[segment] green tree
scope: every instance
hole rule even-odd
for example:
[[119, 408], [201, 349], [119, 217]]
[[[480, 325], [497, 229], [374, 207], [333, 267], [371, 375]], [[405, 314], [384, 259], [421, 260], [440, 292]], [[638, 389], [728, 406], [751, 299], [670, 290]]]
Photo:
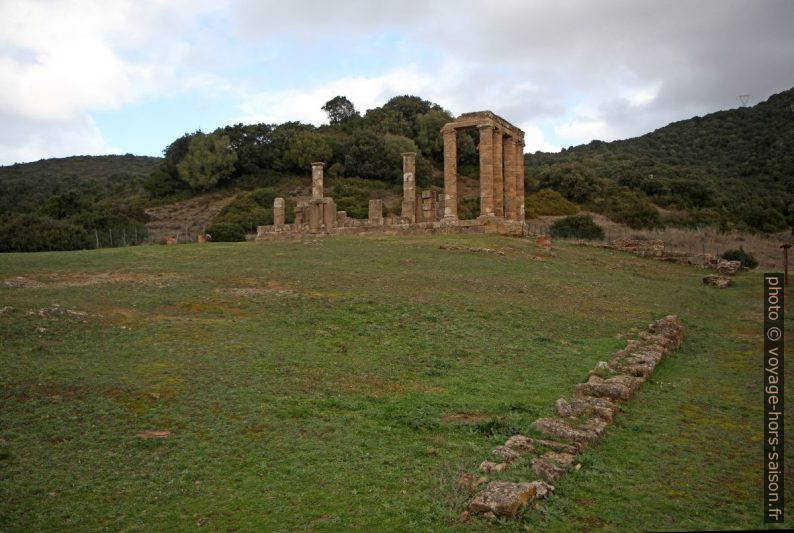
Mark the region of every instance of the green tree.
[[251, 125], [238, 124], [230, 126], [215, 131], [230, 138], [230, 147], [236, 152], [238, 157], [235, 167], [235, 176], [260, 174], [273, 166], [273, 131], [275, 126], [260, 123]]
[[394, 174], [388, 172], [391, 165], [389, 156], [383, 136], [372, 130], [361, 130], [355, 134], [345, 159], [345, 171], [347, 176], [354, 176], [366, 179], [394, 180]]
[[344, 96], [337, 96], [327, 102], [322, 106], [322, 110], [326, 112], [328, 116], [330, 125], [338, 125], [360, 116], [359, 112], [355, 110], [354, 105]]
[[327, 162], [332, 156], [331, 148], [324, 138], [316, 130], [313, 126], [302, 124], [298, 122], [289, 122], [279, 126], [273, 131], [274, 155], [273, 167], [278, 170], [297, 172], [305, 172], [309, 169], [312, 162], [319, 161]]
[[447, 111], [433, 109], [416, 117], [416, 129], [417, 133], [415, 139], [416, 144], [420, 151], [439, 166], [443, 166], [443, 137], [440, 131], [445, 124], [452, 121], [452, 117]]
[[221, 181], [231, 176], [234, 171], [234, 166], [238, 158], [237, 154], [231, 149], [229, 137], [218, 133], [208, 134], [197, 134], [191, 139], [187, 153], [177, 165], [179, 177], [193, 189], [206, 191]]

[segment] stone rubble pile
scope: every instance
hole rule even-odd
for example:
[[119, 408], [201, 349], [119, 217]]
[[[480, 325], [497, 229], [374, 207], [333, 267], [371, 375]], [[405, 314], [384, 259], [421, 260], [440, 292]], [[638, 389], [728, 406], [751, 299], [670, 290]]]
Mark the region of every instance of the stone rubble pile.
[[[576, 385], [571, 398], [560, 398], [555, 404], [557, 416], [537, 419], [532, 425], [535, 430], [544, 435], [546, 439], [538, 439], [516, 434], [492, 451], [492, 460], [484, 460], [478, 467], [483, 473], [508, 472], [515, 462], [527, 457], [533, 471], [541, 479], [527, 482], [492, 481], [469, 501], [465, 514], [482, 514], [488, 516], [514, 516], [521, 507], [544, 497], [554, 489], [553, 484], [570, 469], [578, 470], [577, 455], [600, 438], [611, 424], [621, 402], [628, 401], [650, 375], [666, 354], [678, 349], [683, 339], [683, 327], [676, 316], [670, 315], [649, 324], [648, 330], [640, 333], [637, 339], [629, 340], [625, 348], [619, 351], [608, 361], [599, 362], [590, 372], [587, 382]], [[487, 482], [487, 478], [480, 477], [476, 484], [458, 482], [458, 487], [465, 486], [472, 492]], [[472, 474], [464, 474], [461, 480], [473, 480]]]
[[721, 276], [734, 276], [741, 270], [741, 262], [723, 259], [716, 255], [707, 253], [672, 252], [665, 249], [665, 244], [663, 240], [626, 239], [617, 239], [605, 244], [588, 244], [593, 246], [627, 252], [642, 257], [648, 257], [658, 260], [691, 266], [699, 266], [704, 268], [715, 269]]

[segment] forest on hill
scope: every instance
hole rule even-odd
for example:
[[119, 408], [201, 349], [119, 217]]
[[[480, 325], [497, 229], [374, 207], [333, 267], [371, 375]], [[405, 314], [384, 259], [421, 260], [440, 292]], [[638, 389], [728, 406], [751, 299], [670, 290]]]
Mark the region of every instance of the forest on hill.
[[[442, 186], [443, 144], [439, 129], [454, 117], [439, 105], [416, 96], [398, 96], [362, 115], [345, 96], [338, 96], [323, 105], [329, 123], [318, 127], [298, 122], [223, 126], [211, 132], [186, 133], [164, 149], [164, 158], [125, 156], [73, 157], [0, 167], [0, 251], [33, 251], [137, 244], [145, 234], [145, 207], [185, 199], [213, 190], [238, 195], [214, 220], [219, 223], [238, 225], [241, 232], [255, 224], [271, 224], [273, 197], [290, 196], [295, 184], [308, 180], [310, 162], [323, 161], [339, 208], [356, 217], [366, 217], [366, 204], [372, 192], [401, 187], [401, 152], [417, 151], [417, 184], [421, 187]], [[723, 229], [775, 232], [794, 225], [794, 88], [759, 104], [677, 122], [637, 138], [610, 142], [595, 141], [557, 153], [526, 154], [527, 215], [567, 214], [580, 206], [636, 228], [713, 225]], [[458, 149], [459, 173], [477, 176], [478, 136], [474, 130], [459, 132]], [[462, 207], [463, 213], [478, 214], [476, 200]]]
[[[640, 137], [612, 142], [594, 141], [553, 154], [539, 153], [526, 157], [527, 169], [534, 181], [529, 186], [554, 189], [570, 200], [605, 214], [614, 220], [636, 226], [663, 225], [690, 226], [701, 224], [717, 225], [724, 229], [736, 228], [754, 231], [775, 232], [794, 226], [794, 88], [775, 95], [755, 106], [722, 111], [673, 123]], [[652, 206], [664, 208], [661, 213]]]

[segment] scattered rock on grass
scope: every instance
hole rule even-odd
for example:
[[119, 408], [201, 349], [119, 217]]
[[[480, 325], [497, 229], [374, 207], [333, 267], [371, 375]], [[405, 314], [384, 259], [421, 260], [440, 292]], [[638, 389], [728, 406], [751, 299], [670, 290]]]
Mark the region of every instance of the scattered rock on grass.
[[733, 260], [719, 260], [717, 266], [717, 270], [719, 274], [732, 276], [737, 274], [741, 267], [741, 262]]
[[475, 496], [469, 504], [468, 508], [469, 512], [483, 514], [490, 513], [503, 516], [514, 516], [520, 507], [524, 506], [536, 496], [538, 488], [533, 483], [518, 483], [503, 481], [492, 481], [484, 491]]
[[507, 463], [511, 462], [520, 457], [520, 454], [515, 451], [507, 446], [501, 445], [492, 450], [492, 455], [500, 457]]
[[503, 472], [509, 470], [510, 467], [508, 463], [497, 463], [490, 461], [485, 460], [479, 465], [479, 469], [484, 472], [492, 473], [493, 472]]
[[730, 278], [720, 275], [711, 274], [706, 276], [702, 279], [703, 283], [709, 285], [722, 289], [724, 289], [730, 286], [731, 282]]

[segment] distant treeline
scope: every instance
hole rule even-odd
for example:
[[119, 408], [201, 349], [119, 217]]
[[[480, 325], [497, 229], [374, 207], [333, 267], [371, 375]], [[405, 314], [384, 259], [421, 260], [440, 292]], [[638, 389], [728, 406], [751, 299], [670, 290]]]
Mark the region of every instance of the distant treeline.
[[[454, 117], [440, 105], [409, 95], [394, 97], [382, 106], [360, 114], [346, 97], [338, 96], [323, 105], [329, 124], [318, 127], [297, 122], [226, 126], [207, 133], [199, 131], [183, 135], [164, 148], [164, 158], [125, 156], [75, 157], [0, 168], [0, 251], [67, 249], [132, 244], [146, 240], [144, 207], [187, 198], [207, 191], [223, 189], [240, 193], [216, 218], [214, 222], [235, 225], [241, 233], [272, 221], [272, 198], [283, 195], [292, 202], [297, 178], [306, 179], [312, 161], [326, 162], [326, 176], [333, 184], [338, 207], [353, 216], [365, 216], [368, 197], [400, 189], [402, 173], [401, 152], [417, 152], [416, 180], [420, 187], [442, 186], [443, 144], [440, 128]], [[554, 154], [538, 152], [525, 156], [527, 214], [569, 214], [579, 208], [589, 209], [636, 228], [713, 225], [723, 229], [775, 232], [794, 225], [794, 89], [773, 96], [752, 108], [740, 108], [678, 122], [637, 138], [607, 143], [596, 141]], [[475, 129], [458, 133], [459, 172], [477, 176], [479, 138]], [[461, 199], [463, 211], [477, 215], [477, 201]]]

